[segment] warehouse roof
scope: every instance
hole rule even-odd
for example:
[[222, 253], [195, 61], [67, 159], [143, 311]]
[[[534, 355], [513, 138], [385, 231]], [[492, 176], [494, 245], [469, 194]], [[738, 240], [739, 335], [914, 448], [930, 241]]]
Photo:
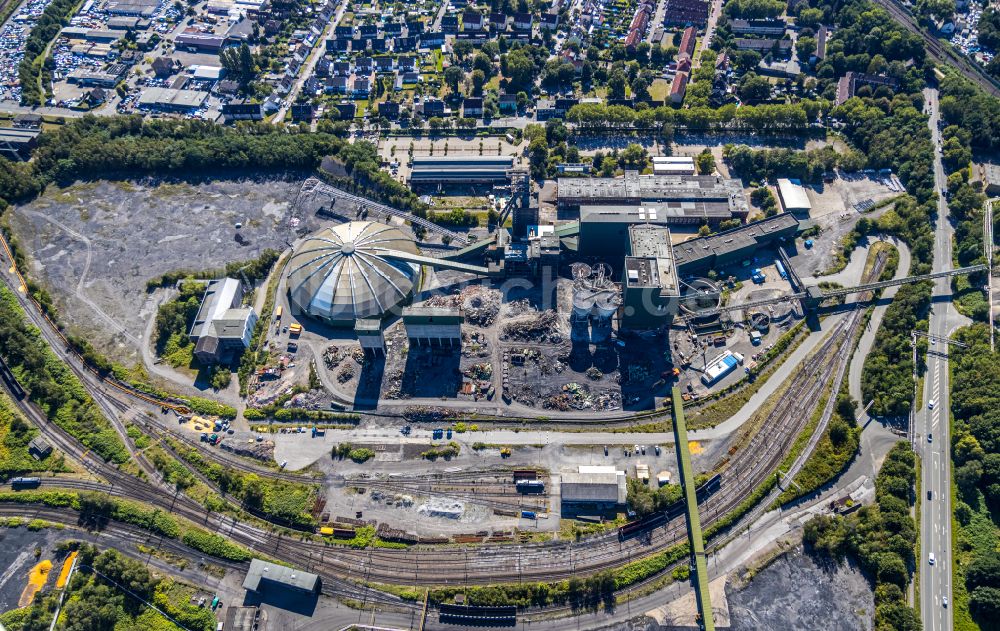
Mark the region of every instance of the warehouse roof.
[[0, 142], [18, 144], [28, 143], [34, 141], [39, 135], [41, 131], [37, 130], [15, 128], [0, 128]]
[[706, 237], [696, 238], [673, 246], [675, 264], [679, 268], [722, 255], [767, 245], [777, 236], [793, 235], [798, 229], [799, 221], [789, 213], [782, 213], [777, 215], [730, 230]]
[[208, 91], [181, 90], [157, 87], [148, 87], [141, 94], [139, 100], [139, 106], [156, 107], [166, 107], [195, 109], [201, 107], [209, 97]]
[[244, 590], [253, 591], [260, 591], [262, 587], [261, 583], [269, 582], [300, 591], [315, 592], [318, 587], [319, 577], [314, 574], [287, 567], [264, 562], [258, 559], [252, 559], [247, 575], [243, 583]]
[[513, 157], [473, 156], [437, 156], [414, 157], [411, 167], [410, 181], [418, 182], [423, 180], [434, 181], [489, 180], [502, 180], [507, 178], [510, 171], [513, 167]]
[[623, 222], [638, 223], [666, 223], [683, 218], [698, 217], [707, 220], [723, 220], [731, 218], [733, 211], [727, 201], [684, 200], [648, 203], [634, 205], [621, 204], [613, 205], [580, 205], [580, 218], [582, 222], [595, 223], [619, 223]]
[[807, 211], [811, 208], [811, 204], [804, 188], [797, 179], [781, 178], [777, 180], [778, 190], [783, 206], [786, 211], [797, 210], [803, 210]]
[[601, 503], [624, 504], [627, 498], [626, 485], [626, 479], [624, 474], [614, 473], [567, 473], [562, 475], [561, 484], [561, 500], [565, 503]]
[[559, 178], [557, 182], [557, 194], [559, 199], [605, 199], [612, 200], [639, 199], [645, 201], [676, 200], [707, 200], [712, 199], [737, 201], [742, 198], [742, 185], [738, 180], [706, 175], [640, 175], [635, 171], [626, 171], [625, 176], [621, 178]]

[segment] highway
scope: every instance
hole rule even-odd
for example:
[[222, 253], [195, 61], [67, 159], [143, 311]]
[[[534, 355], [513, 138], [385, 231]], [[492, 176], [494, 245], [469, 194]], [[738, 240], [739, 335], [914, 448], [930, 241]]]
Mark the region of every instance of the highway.
[[[920, 569], [920, 613], [925, 629], [929, 631], [946, 631], [952, 629], [952, 609], [943, 605], [945, 597], [951, 602], [951, 535], [950, 476], [951, 472], [949, 426], [950, 389], [947, 345], [939, 342], [929, 346], [923, 397], [916, 402], [914, 436], [916, 449], [922, 460], [922, 496], [918, 498], [920, 513], [921, 558], [916, 559]], [[943, 278], [935, 281], [929, 324], [929, 334], [946, 338], [958, 327], [968, 322], [957, 312], [951, 300], [939, 300], [951, 295], [950, 280]], [[935, 230], [933, 271], [951, 268], [953, 230], [946, 201], [941, 197], [938, 202], [938, 214]], [[932, 88], [924, 91], [926, 104], [932, 109], [929, 123], [935, 146], [940, 147], [938, 92]], [[939, 147], [935, 152], [935, 185], [939, 190], [947, 184]], [[935, 554], [935, 565], [929, 563], [929, 554]]]

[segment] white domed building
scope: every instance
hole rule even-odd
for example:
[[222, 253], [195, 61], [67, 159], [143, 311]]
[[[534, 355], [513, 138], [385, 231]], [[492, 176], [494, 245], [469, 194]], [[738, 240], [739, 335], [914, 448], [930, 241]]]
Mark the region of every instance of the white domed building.
[[358, 319], [381, 318], [410, 300], [415, 286], [419, 285], [421, 273], [420, 253], [416, 243], [397, 228], [383, 224], [365, 221], [354, 221], [321, 230], [303, 240], [293, 252], [286, 268], [287, 286], [291, 308], [335, 326], [353, 327]]

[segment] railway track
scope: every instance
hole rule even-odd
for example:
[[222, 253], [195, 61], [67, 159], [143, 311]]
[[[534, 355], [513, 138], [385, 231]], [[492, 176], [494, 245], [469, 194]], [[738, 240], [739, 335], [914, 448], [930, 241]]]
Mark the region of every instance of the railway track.
[[[249, 562], [237, 562], [207, 556], [175, 540], [155, 534], [135, 526], [111, 520], [104, 528], [93, 534], [113, 539], [115, 549], [122, 549], [122, 543], [149, 546], [195, 563], [209, 563], [230, 570], [245, 572], [249, 566]], [[356, 600], [363, 600], [370, 603], [396, 606], [419, 611], [423, 604], [414, 603], [375, 589], [334, 577], [324, 577], [321, 593], [331, 596]], [[69, 526], [78, 527], [77, 513], [71, 509], [56, 508], [42, 505], [20, 505], [0, 504], [0, 516], [28, 519], [40, 519]]]
[[[682, 519], [676, 519], [650, 533], [648, 539], [638, 538], [620, 542], [614, 532], [578, 542], [553, 542], [538, 544], [490, 545], [464, 549], [415, 547], [400, 550], [374, 549], [360, 550], [283, 536], [212, 513], [184, 494], [165, 494], [161, 488], [126, 475], [106, 463], [89, 460], [75, 442], [30, 405], [20, 402], [31, 418], [51, 435], [58, 435], [57, 446], [87, 463], [87, 468], [108, 483], [79, 481], [80, 490], [102, 490], [142, 501], [176, 514], [260, 553], [314, 571], [332, 584], [345, 579], [414, 585], [463, 585], [495, 583], [499, 577], [508, 581], [550, 581], [616, 568], [635, 558], [662, 551], [682, 540], [686, 533]], [[735, 458], [725, 464], [722, 489], [705, 503], [706, 527], [716, 523], [771, 474], [805, 423], [833, 365], [851, 351], [850, 341], [860, 319], [857, 309], [832, 330], [806, 369], [797, 373], [787, 391], [765, 421], [767, 429], [757, 432]], [[134, 407], [106, 394], [96, 375], [82, 374], [70, 359], [70, 365], [105, 405], [123, 412]], [[132, 421], [158, 436], [168, 434], [194, 446], [198, 444], [138, 415]], [[256, 473], [263, 472], [235, 457], [219, 459], [233, 466]], [[1, 507], [21, 515], [39, 507]], [[300, 482], [303, 477], [292, 474], [280, 474]], [[75, 514], [67, 509], [60, 513], [64, 519]], [[200, 448], [201, 454], [217, 454]], [[357, 599], [356, 589], [348, 596]], [[190, 550], [175, 541], [179, 549]], [[402, 482], [417, 483], [404, 478]]]
[[[358, 550], [289, 538], [208, 513], [197, 503], [183, 495], [167, 498], [144, 482], [120, 474], [112, 475], [102, 465], [98, 471], [130, 497], [151, 503], [211, 529], [253, 550], [303, 567], [331, 579], [339, 577], [390, 583], [421, 585], [489, 584], [501, 577], [522, 581], [557, 580], [621, 566], [630, 560], [663, 550], [682, 540], [685, 535], [683, 520], [678, 519], [651, 533], [648, 540], [635, 539], [620, 543], [615, 532], [578, 542], [484, 546], [464, 549], [464, 554], [456, 554], [455, 550], [415, 547], [402, 550]], [[769, 431], [759, 431], [741, 453], [753, 454], [750, 459], [731, 461], [724, 472], [722, 490], [707, 501], [703, 508], [709, 526], [742, 501], [749, 492], [770, 475], [806, 418], [817, 397], [813, 396], [832, 362], [830, 355], [843, 346], [842, 334], [850, 327], [843, 320], [829, 335], [808, 370], [801, 372], [768, 420]]]
[[972, 61], [949, 46], [944, 45], [936, 38], [922, 29], [915, 21], [912, 15], [896, 0], [875, 0], [877, 4], [887, 11], [894, 19], [902, 24], [909, 30], [923, 39], [927, 50], [940, 61], [948, 63], [958, 69], [967, 78], [981, 86], [986, 92], [995, 97], [1000, 97], [1000, 89], [984, 70], [980, 68]]

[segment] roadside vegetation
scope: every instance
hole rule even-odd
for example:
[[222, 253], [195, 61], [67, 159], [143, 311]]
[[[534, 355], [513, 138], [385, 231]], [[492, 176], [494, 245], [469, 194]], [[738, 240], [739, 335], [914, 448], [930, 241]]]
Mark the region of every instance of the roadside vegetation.
[[853, 459], [858, 449], [862, 428], [857, 425], [855, 417], [855, 402], [847, 392], [847, 381], [845, 378], [842, 390], [838, 395], [831, 417], [821, 438], [793, 481], [777, 498], [775, 505], [781, 506], [816, 491], [840, 474]]
[[640, 519], [654, 513], [663, 511], [675, 502], [682, 498], [683, 494], [680, 484], [669, 484], [653, 489], [646, 483], [634, 478], [628, 478], [627, 483], [627, 499], [629, 507], [633, 510]]
[[846, 516], [816, 516], [805, 524], [803, 538], [808, 550], [813, 554], [837, 561], [850, 557], [857, 561], [874, 585], [876, 606], [874, 624], [875, 629], [891, 629], [895, 631], [918, 631], [921, 627], [916, 611], [907, 604], [906, 591], [915, 567], [914, 548], [916, 541], [916, 527], [910, 512], [914, 499], [915, 457], [907, 442], [899, 442], [889, 451], [876, 478], [876, 502]]
[[53, 491], [41, 491], [0, 492], [0, 502], [19, 504], [38, 504], [59, 508], [68, 508], [79, 512], [78, 525], [93, 531], [100, 531], [112, 520], [134, 525], [155, 534], [180, 541], [203, 553], [220, 558], [235, 561], [247, 561], [253, 556], [249, 550], [156, 508], [135, 502], [112, 497], [100, 492]]
[[958, 331], [957, 339], [968, 344], [969, 348], [951, 348], [953, 430], [951, 436], [955, 494], [953, 501], [953, 537], [955, 562], [953, 583], [955, 628], [960, 631], [996, 628], [996, 621], [1000, 615], [1000, 357], [989, 349], [988, 325], [977, 324]]

